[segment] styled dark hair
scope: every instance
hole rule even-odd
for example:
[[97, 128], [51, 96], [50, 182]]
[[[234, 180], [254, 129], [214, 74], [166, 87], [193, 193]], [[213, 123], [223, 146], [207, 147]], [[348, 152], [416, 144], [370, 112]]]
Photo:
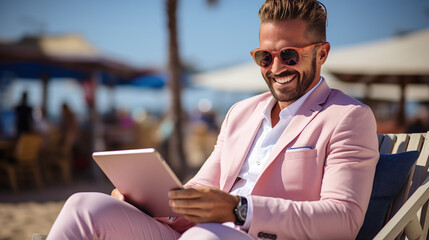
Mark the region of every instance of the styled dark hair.
[[307, 35], [308, 39], [314, 42], [326, 42], [327, 11], [326, 7], [320, 2], [316, 0], [266, 0], [259, 10], [259, 16], [261, 23], [273, 22], [291, 20], [303, 20], [308, 24]]

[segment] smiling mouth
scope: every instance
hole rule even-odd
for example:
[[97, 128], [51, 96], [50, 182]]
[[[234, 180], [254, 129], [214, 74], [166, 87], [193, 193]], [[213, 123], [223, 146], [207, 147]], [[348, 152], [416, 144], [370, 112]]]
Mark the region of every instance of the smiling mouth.
[[283, 84], [287, 83], [293, 80], [296, 76], [296, 74], [291, 74], [293, 75], [289, 75], [284, 77], [279, 77], [273, 78], [276, 83]]

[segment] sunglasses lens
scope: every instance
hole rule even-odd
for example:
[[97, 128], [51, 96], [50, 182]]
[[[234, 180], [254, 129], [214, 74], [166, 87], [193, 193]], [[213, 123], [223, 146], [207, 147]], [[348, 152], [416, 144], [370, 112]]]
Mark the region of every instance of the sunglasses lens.
[[272, 54], [266, 51], [257, 51], [254, 56], [257, 63], [262, 67], [267, 67], [271, 64], [272, 60]]
[[284, 49], [286, 50], [281, 51], [280, 55], [283, 62], [288, 65], [292, 66], [297, 64], [299, 59], [299, 54], [296, 50], [292, 49]]

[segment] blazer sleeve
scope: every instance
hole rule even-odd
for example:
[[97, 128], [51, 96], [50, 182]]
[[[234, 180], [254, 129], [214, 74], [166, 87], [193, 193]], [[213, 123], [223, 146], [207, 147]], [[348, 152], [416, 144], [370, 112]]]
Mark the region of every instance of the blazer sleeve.
[[258, 196], [252, 196], [253, 206], [253, 220], [249, 232], [254, 236], [261, 232], [276, 234], [279, 239], [354, 239], [362, 225], [370, 197], [375, 170], [379, 155], [376, 133], [376, 123], [372, 112], [367, 106], [353, 106], [344, 116], [334, 130], [328, 141], [324, 166], [324, 173], [321, 186], [320, 201], [294, 201], [286, 199]]

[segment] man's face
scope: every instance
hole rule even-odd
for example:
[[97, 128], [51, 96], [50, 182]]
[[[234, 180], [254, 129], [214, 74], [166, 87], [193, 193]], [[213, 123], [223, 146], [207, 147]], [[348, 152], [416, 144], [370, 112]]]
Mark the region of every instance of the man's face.
[[[313, 87], [316, 85], [320, 77], [320, 61], [317, 61], [317, 47], [306, 51], [300, 56], [298, 64], [291, 66], [283, 64], [279, 58], [275, 57], [271, 66], [261, 69], [262, 74], [272, 94], [283, 107], [286, 107], [302, 96]], [[303, 20], [289, 20], [280, 22], [268, 23], [262, 23], [260, 27], [260, 48], [273, 51], [277, 51], [286, 47], [296, 47], [300, 48], [314, 43], [308, 40], [305, 33], [307, 25]]]

